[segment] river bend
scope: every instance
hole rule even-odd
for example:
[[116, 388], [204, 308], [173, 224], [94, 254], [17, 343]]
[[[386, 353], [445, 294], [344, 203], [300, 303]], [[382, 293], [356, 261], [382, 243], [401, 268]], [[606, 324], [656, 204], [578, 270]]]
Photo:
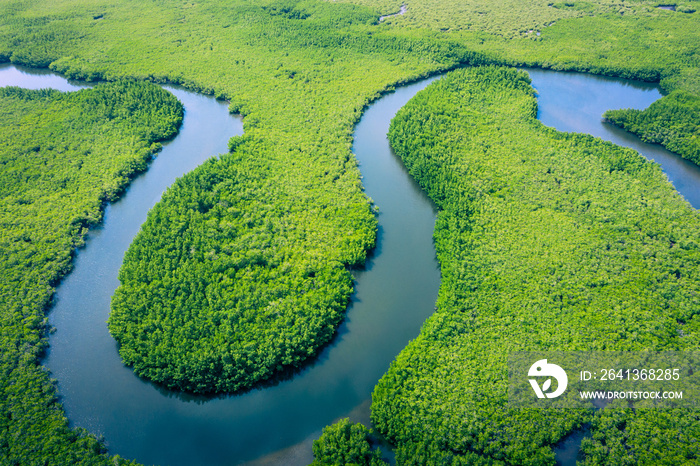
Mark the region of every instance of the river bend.
[[[432, 238], [436, 210], [392, 152], [385, 137], [392, 116], [413, 96], [433, 79], [404, 86], [378, 100], [367, 109], [356, 128], [353, 150], [360, 164], [365, 190], [380, 208], [377, 247], [362, 270], [355, 271], [356, 290], [346, 317], [333, 341], [312, 364], [291, 380], [236, 396], [209, 398], [189, 396], [165, 391], [135, 376], [119, 359], [116, 344], [106, 329], [110, 298], [118, 284], [117, 275], [124, 254], [148, 212], [174, 180], [216, 154], [226, 151], [229, 137], [242, 133], [241, 121], [229, 115], [223, 102], [166, 85], [185, 104], [185, 120], [178, 136], [166, 145], [145, 174], [136, 178], [121, 199], [107, 207], [103, 224], [90, 232], [85, 247], [76, 254], [73, 271], [59, 285], [49, 319], [56, 329], [45, 364], [59, 383], [61, 401], [72, 424], [104, 436], [110, 451], [146, 464], [195, 465], [227, 465], [252, 461], [259, 464], [308, 464], [311, 459], [310, 444], [324, 426], [345, 415], [368, 424], [370, 394], [377, 381], [409, 340], [416, 337], [424, 320], [432, 314], [440, 279]], [[581, 74], [528, 70], [539, 93], [540, 121], [563, 131], [585, 132], [631, 147], [660, 162], [673, 183], [696, 209], [700, 204], [700, 168], [659, 147], [643, 143], [628, 133], [601, 122], [600, 115], [609, 108], [644, 108], [661, 96], [655, 86]], [[70, 83], [49, 72], [22, 69], [0, 65], [0, 84], [75, 90], [86, 84]]]

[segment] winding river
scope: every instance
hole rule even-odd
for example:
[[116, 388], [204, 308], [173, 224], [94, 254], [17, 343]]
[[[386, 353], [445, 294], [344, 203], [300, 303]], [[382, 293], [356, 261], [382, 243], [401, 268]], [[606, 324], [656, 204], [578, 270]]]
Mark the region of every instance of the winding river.
[[[156, 203], [169, 184], [211, 156], [226, 151], [229, 137], [242, 133], [241, 121], [230, 116], [224, 103], [174, 87], [166, 87], [186, 105], [185, 119], [179, 135], [166, 145], [145, 174], [135, 179], [121, 200], [108, 206], [102, 226], [91, 231], [85, 248], [76, 255], [73, 271], [59, 285], [49, 319], [55, 329], [45, 363], [57, 380], [62, 403], [71, 422], [105, 438], [110, 452], [148, 464], [193, 465], [223, 465], [250, 462], [258, 464], [307, 464], [312, 460], [310, 445], [323, 427], [341, 416], [368, 423], [371, 390], [399, 351], [417, 334], [424, 320], [432, 313], [440, 280], [432, 239], [436, 210], [391, 151], [385, 136], [392, 116], [414, 95], [434, 78], [400, 88], [369, 106], [356, 128], [353, 149], [359, 162], [366, 192], [380, 207], [378, 245], [364, 269], [355, 271], [356, 291], [338, 335], [313, 363], [291, 380], [240, 395], [209, 399], [168, 392], [136, 377], [120, 361], [115, 343], [106, 330], [110, 298], [118, 284], [117, 275], [124, 254], [150, 208]], [[661, 163], [673, 183], [696, 209], [699, 205], [700, 169], [657, 146], [641, 143], [637, 138], [600, 122], [602, 112], [610, 108], [644, 108], [661, 96], [655, 86], [583, 75], [529, 70], [540, 96], [540, 120], [564, 131], [588, 132], [623, 145], [629, 145]], [[78, 86], [48, 72], [31, 71], [0, 65], [0, 86], [47, 87], [74, 91]], [[567, 462], [563, 449], [559, 460]]]

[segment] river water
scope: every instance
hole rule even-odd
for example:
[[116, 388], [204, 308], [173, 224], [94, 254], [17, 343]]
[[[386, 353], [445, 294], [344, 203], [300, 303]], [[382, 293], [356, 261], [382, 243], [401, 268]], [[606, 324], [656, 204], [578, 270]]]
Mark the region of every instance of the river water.
[[[185, 119], [179, 135], [163, 149], [145, 174], [135, 179], [121, 200], [108, 206], [102, 226], [91, 231], [86, 246], [76, 254], [73, 271], [59, 285], [48, 319], [57, 330], [51, 337], [49, 354], [44, 362], [57, 380], [61, 401], [72, 424], [104, 436], [110, 452], [148, 464], [223, 465], [251, 462], [258, 464], [307, 464], [312, 459], [310, 445], [324, 426], [343, 416], [369, 424], [369, 401], [373, 387], [402, 348], [418, 334], [422, 323], [433, 311], [440, 279], [432, 238], [436, 210], [391, 151], [385, 136], [394, 113], [431, 80], [425, 80], [384, 96], [367, 109], [356, 128], [353, 149], [360, 165], [366, 190], [380, 208], [377, 247], [363, 270], [355, 270], [356, 290], [346, 318], [332, 343], [300, 374], [277, 385], [239, 395], [214, 398], [194, 397], [166, 391], [138, 378], [120, 362], [115, 343], [106, 329], [110, 298], [118, 284], [117, 275], [123, 255], [151, 207], [174, 180], [212, 156], [226, 151], [229, 137], [242, 133], [241, 121], [229, 116], [224, 102], [167, 86], [185, 104]], [[671, 180], [697, 209], [700, 169], [657, 146], [642, 143], [635, 137], [601, 122], [600, 115], [609, 108], [644, 108], [661, 96], [653, 85], [583, 75], [529, 70], [539, 95], [541, 121], [564, 131], [586, 132], [637, 148], [662, 163]], [[50, 73], [24, 70], [0, 65], [0, 86], [47, 87], [74, 91], [78, 86]]]
[[661, 97], [657, 85], [653, 84], [577, 73], [528, 69], [534, 88], [539, 92], [538, 101], [539, 108], [538, 117], [543, 124], [556, 128], [561, 131], [587, 133], [625, 147], [630, 147], [649, 159], [658, 162], [673, 185], [695, 209], [700, 208], [700, 167], [658, 145], [645, 143], [632, 134], [608, 123], [603, 123], [601, 116], [606, 110], [629, 108], [643, 109]]
[[[106, 209], [103, 225], [91, 232], [84, 248], [75, 256], [74, 269], [58, 286], [49, 319], [56, 332], [51, 336], [49, 353], [44, 363], [58, 381], [61, 400], [72, 424], [104, 437], [111, 452], [148, 464], [195, 465], [237, 464], [252, 460], [282, 464], [307, 464], [312, 458], [309, 445], [324, 426], [345, 415], [369, 424], [369, 401], [373, 387], [402, 348], [417, 335], [422, 323], [434, 310], [440, 276], [432, 241], [435, 216], [434, 207], [392, 154], [385, 137], [391, 116], [428, 82], [424, 81], [393, 93], [367, 111], [358, 127], [354, 150], [365, 155], [360, 160], [368, 193], [380, 207], [378, 245], [363, 270], [354, 271], [356, 290], [346, 318], [333, 341], [310, 366], [289, 381], [240, 395], [210, 399], [168, 392], [138, 378], [119, 359], [116, 344], [106, 330], [110, 299], [118, 284], [117, 275], [124, 253], [150, 210], [170, 183], [211, 156], [226, 151], [228, 138], [241, 132], [240, 124], [228, 115], [225, 105], [210, 98], [168, 87], [185, 104], [185, 119], [179, 135], [162, 150], [147, 172], [133, 181], [123, 198]], [[70, 84], [52, 75], [32, 76], [7, 66], [0, 70], [0, 84], [73, 90]]]

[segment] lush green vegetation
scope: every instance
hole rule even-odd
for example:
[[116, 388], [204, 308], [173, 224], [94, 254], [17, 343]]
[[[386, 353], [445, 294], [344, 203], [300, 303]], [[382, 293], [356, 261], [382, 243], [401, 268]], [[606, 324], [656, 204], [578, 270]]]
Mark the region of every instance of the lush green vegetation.
[[623, 465], [663, 465], [696, 464], [698, 457], [698, 425], [700, 421], [700, 415], [672, 411], [651, 409], [635, 412], [625, 405], [620, 403], [600, 411], [593, 420], [591, 438], [584, 438], [581, 447], [585, 460], [581, 463], [585, 466], [601, 466], [610, 464]]
[[137, 373], [172, 388], [197, 392], [235, 391], [270, 377], [285, 366], [298, 366], [331, 338], [343, 315], [352, 289], [351, 276], [345, 267], [363, 262], [365, 251], [372, 246], [376, 224], [367, 203], [348, 206], [340, 187], [331, 179], [303, 191], [290, 174], [275, 172], [273, 160], [256, 158], [260, 146], [249, 146], [205, 164], [176, 182], [151, 213], [129, 250], [119, 276], [122, 284], [113, 299], [109, 328], [121, 345], [120, 353], [126, 363], [133, 364]]
[[[231, 100], [233, 110], [245, 114], [246, 137], [232, 140], [232, 154], [207, 164], [170, 190], [164, 203], [154, 211], [143, 231], [160, 233], [153, 218], [181, 207], [177, 220], [193, 222], [190, 236], [176, 242], [181, 246], [194, 238], [195, 251], [173, 251], [173, 260], [183, 260], [158, 274], [190, 273], [192, 291], [202, 285], [185, 267], [194, 263], [205, 277], [219, 276], [223, 281], [211, 284], [204, 296], [221, 306], [195, 323], [209, 330], [216, 319], [230, 325], [220, 327], [224, 335], [239, 323], [250, 331], [267, 324], [249, 322], [251, 309], [267, 309], [266, 320], [278, 319], [278, 328], [296, 318], [295, 308], [313, 309], [316, 315], [298, 319], [309, 327], [291, 329], [290, 339], [278, 343], [287, 348], [270, 364], [258, 356], [249, 341], [236, 353], [224, 349], [210, 359], [205, 353], [181, 386], [194, 390], [231, 389], [255, 377], [265, 377], [281, 363], [299, 361], [296, 346], [305, 355], [319, 347], [337, 322], [350, 290], [352, 279], [345, 266], [360, 263], [375, 239], [375, 221], [371, 206], [362, 191], [359, 172], [350, 151], [352, 128], [365, 105], [383, 90], [434, 71], [480, 59], [455, 43], [435, 40], [434, 34], [396, 34], [374, 30], [375, 13], [369, 9], [311, 1], [297, 4], [286, 2], [211, 2], [71, 1], [0, 2], [0, 60], [52, 68], [75, 78], [112, 80], [125, 76], [178, 83]], [[79, 433], [68, 431], [59, 405], [50, 402], [56, 391], [36, 362], [43, 346], [43, 317], [50, 290], [61, 275], [50, 276], [30, 319], [22, 316], [29, 308], [21, 304], [7, 305], [3, 315], [22, 314], [14, 320], [3, 320], [3, 331], [13, 338], [3, 344], [3, 374], [1, 378], [2, 404], [0, 458], [9, 464], [78, 463], [87, 455]], [[242, 377], [207, 386], [219, 369], [202, 366], [229, 354], [250, 354], [250, 365], [238, 365], [235, 369], [251, 370]], [[186, 203], [187, 189], [210, 185], [214, 191], [201, 193], [194, 208]], [[4, 294], [15, 303], [27, 301], [22, 287], [6, 285]], [[199, 234], [218, 231], [226, 240], [215, 249], [198, 249], [212, 244]], [[73, 237], [56, 235], [65, 244], [61, 273], [69, 266]], [[26, 256], [18, 266], [39, 276], [45, 266]], [[36, 217], [73, 220], [54, 206]], [[145, 247], [163, 239], [140, 234], [138, 243]], [[230, 303], [230, 311], [239, 322], [214, 312]], [[256, 295], [257, 279], [269, 280], [264, 294]], [[230, 276], [219, 275], [222, 264], [235, 266]], [[220, 174], [237, 175], [237, 183], [219, 179]], [[173, 310], [178, 297], [170, 294], [167, 309]], [[60, 132], [67, 138], [76, 137], [69, 126]], [[139, 149], [138, 140], [125, 139], [134, 151]], [[9, 283], [22, 283], [4, 272]], [[122, 290], [115, 302], [128, 299]], [[169, 339], [189, 336], [173, 332]], [[90, 439], [96, 452], [103, 447]], [[40, 282], [27, 280], [35, 290]], [[82, 229], [89, 221], [75, 221]], [[155, 302], [148, 303], [155, 309], [164, 309]], [[210, 342], [221, 336], [212, 332]], [[235, 277], [237, 287], [228, 286]], [[173, 221], [168, 227], [181, 228]]]
[[372, 449], [371, 442], [371, 430], [359, 423], [351, 424], [348, 419], [344, 418], [332, 425], [325, 427], [320, 438], [314, 441], [313, 445], [314, 461], [311, 466], [357, 465], [362, 466], [378, 466], [388, 464], [382, 459], [380, 449]]
[[[631, 13], [639, 9], [640, 2], [621, 2], [614, 0], [555, 2], [548, 0], [503, 0], [496, 3], [482, 0], [428, 0], [420, 1], [384, 0], [378, 3], [373, 0], [352, 0], [353, 3], [371, 6], [378, 6], [384, 11], [399, 11], [399, 5], [404, 4], [407, 8], [405, 14], [386, 19], [387, 24], [398, 27], [417, 28], [425, 27], [451, 33], [461, 31], [487, 32], [496, 36], [509, 38], [535, 36], [540, 31], [561, 19], [597, 15], [613, 12], [619, 14], [623, 12]], [[648, 9], [652, 2], [643, 2]]]
[[[402, 41], [376, 38], [371, 42], [356, 33], [338, 34], [339, 13], [347, 24], [372, 22], [369, 12], [344, 6], [338, 13], [324, 3], [307, 7], [274, 4], [245, 11], [257, 20], [246, 34], [270, 35], [270, 43], [282, 40], [278, 59], [288, 63], [277, 70], [275, 80], [290, 85], [266, 102], [232, 102], [236, 109], [246, 114], [246, 136], [231, 141], [232, 153], [210, 161], [176, 183], [151, 214], [125, 257], [109, 323], [125, 362], [133, 366], [138, 374], [169, 387], [194, 392], [231, 392], [249, 387], [288, 367], [298, 367], [331, 338], [345, 311], [352, 289], [352, 277], [347, 268], [364, 263], [367, 251], [374, 246], [376, 220], [360, 185], [356, 164], [348, 152], [351, 124], [368, 97], [365, 84], [350, 92], [349, 113], [322, 101], [339, 91], [343, 81], [331, 81], [335, 60], [376, 62], [385, 84], [375, 85], [374, 92], [390, 82], [391, 60], [401, 53]], [[478, 56], [435, 43], [415, 41], [404, 44], [417, 52], [412, 62], [433, 57], [450, 65]], [[365, 66], [340, 74], [358, 83]], [[330, 81], [326, 88], [313, 85], [318, 79]], [[318, 109], [299, 117], [298, 108]], [[433, 60], [422, 69], [437, 66]], [[255, 96], [270, 93], [261, 89]]]
[[[362, 6], [339, 2], [264, 0], [252, 3], [236, 0], [162, 2], [129, 0], [10, 0], [0, 3], [0, 60], [51, 68], [72, 77], [86, 79], [130, 77], [175, 83], [231, 100], [231, 109], [245, 115], [246, 137], [232, 140], [232, 153], [207, 164], [178, 183], [149, 218], [123, 269], [124, 286], [116, 296], [111, 329], [121, 339], [123, 356], [143, 374], [171, 386], [196, 391], [228, 391], [244, 387], [286, 365], [294, 366], [324, 343], [340, 317], [352, 283], [346, 267], [361, 262], [374, 242], [374, 219], [361, 187], [359, 172], [350, 152], [352, 126], [367, 103], [393, 85], [461, 64], [504, 63], [586, 71], [660, 81], [666, 91], [682, 90], [692, 97], [700, 94], [699, 14], [663, 11], [648, 2], [556, 2], [550, 7], [540, 0], [509, 2], [499, 9], [493, 2], [408, 2], [408, 13], [377, 24], [378, 14], [398, 11], [401, 2], [391, 0]], [[25, 446], [21, 457], [2, 443], [10, 461], [37, 462], [44, 444], [69, 451], [72, 441], [47, 433], [52, 431], [38, 420], [61, 416], [56, 405], [34, 405], [36, 416], [0, 418], [4, 438]], [[0, 380], [4, 391], [13, 384], [12, 371], [38, 371], [35, 356], [24, 362], [22, 354], [40, 352], [41, 333], [16, 333], [15, 324], [5, 323], [14, 339], [3, 353], [8, 368]], [[579, 421], [553, 421], [550, 437], [542, 433], [542, 454], [549, 458], [549, 444]], [[21, 387], [25, 393], [54, 393], [45, 376], [38, 376]], [[197, 357], [186, 356], [181, 349], [199, 338], [217, 347], [211, 352], [195, 344]], [[35, 274], [45, 273], [44, 266], [27, 255], [18, 265]], [[217, 345], [234, 330], [246, 333], [246, 340]], [[8, 298], [20, 303], [26, 294], [17, 287], [7, 288]], [[142, 255], [149, 255], [160, 267], [144, 270]], [[39, 321], [51, 287], [35, 305]], [[191, 315], [190, 325], [178, 326], [180, 309]], [[138, 328], [153, 330], [153, 340], [135, 336]], [[608, 202], [600, 193], [599, 203], [615, 210], [616, 193]], [[46, 219], [59, 217], [58, 211], [36, 213]], [[314, 311], [314, 316], [299, 317], [296, 308]], [[433, 448], [429, 437], [414, 450]], [[70, 248], [77, 241], [56, 233]], [[689, 12], [698, 2], [686, 1], [681, 6]], [[89, 215], [77, 223], [83, 228], [92, 221]], [[263, 344], [271, 357], [252, 347]], [[118, 193], [117, 182], [104, 192]], [[426, 409], [438, 401], [426, 397]], [[157, 311], [144, 316], [144, 306]], [[185, 225], [189, 234], [176, 235]], [[667, 111], [676, 112], [672, 99]], [[169, 238], [168, 249], [158, 249]], [[166, 283], [177, 279], [176, 289]], [[487, 433], [479, 441], [491, 441]]]
[[[656, 81], [661, 79], [664, 90], [682, 89], [700, 94], [700, 13], [674, 12], [657, 8], [658, 2], [639, 0], [624, 2], [601, 0], [590, 1], [554, 2], [547, 0], [510, 0], [503, 2], [492, 2], [485, 0], [456, 1], [448, 0], [411, 2], [407, 1], [385, 0], [379, 4], [387, 11], [398, 11], [398, 5], [404, 3], [408, 7], [406, 14], [388, 19], [380, 25], [380, 29], [399, 29], [404, 31], [425, 30], [441, 31], [438, 37], [455, 41], [472, 49], [497, 57], [510, 64], [579, 71]], [[348, 0], [353, 3], [370, 4], [369, 0]], [[685, 3], [697, 6], [698, 2], [693, 0]]]
[[0, 165], [0, 220], [1, 224], [0, 290], [0, 463], [9, 465], [50, 464], [93, 464], [120, 463], [119, 458], [108, 458], [101, 443], [83, 431], [69, 429], [48, 374], [37, 363], [47, 345], [45, 312], [57, 281], [70, 270], [73, 251], [82, 244], [87, 229], [100, 221], [104, 202], [116, 198], [132, 176], [145, 169], [153, 153], [159, 149], [158, 141], [176, 134], [184, 111], [175, 97], [157, 86], [141, 82], [128, 81], [102, 85], [73, 93], [0, 88]]
[[641, 111], [632, 109], [618, 110], [611, 110], [605, 113], [605, 118], [611, 122], [639, 135], [643, 141], [660, 144], [688, 159], [700, 165], [700, 96], [696, 96], [683, 91], [675, 91], [666, 98], [653, 103], [648, 109]]
[[609, 14], [601, 16], [562, 20], [542, 32], [541, 36], [531, 39], [518, 39], [505, 42], [486, 39], [482, 50], [488, 49], [506, 59], [507, 63], [541, 66], [564, 70], [572, 70], [653, 81], [659, 81], [664, 92], [676, 92], [655, 103], [655, 110], [643, 117], [644, 127], [640, 134], [665, 134], [659, 142], [689, 158], [693, 151], [693, 135], [679, 132], [693, 129], [693, 122], [683, 123], [683, 116], [697, 112], [697, 101], [700, 95], [700, 13], [687, 14], [655, 9], [650, 11], [641, 10], [631, 14]]
[[[658, 166], [633, 152], [585, 135], [555, 132], [536, 121], [536, 100], [527, 75], [512, 69], [488, 67], [454, 71], [415, 96], [394, 118], [389, 134], [390, 142], [411, 173], [440, 208], [434, 238], [443, 276], [436, 312], [425, 324], [420, 335], [399, 355], [373, 393], [372, 418], [379, 431], [398, 445], [397, 459], [404, 464], [492, 464], [554, 464], [551, 446], [582, 424], [592, 422], [593, 439], [586, 444], [590, 464], [656, 464], [662, 456], [674, 465], [699, 456], [700, 423], [696, 414], [644, 410], [591, 413], [572, 410], [530, 410], [510, 408], [506, 402], [507, 352], [535, 350], [697, 350], [699, 345], [700, 263], [700, 216], [669, 185]], [[656, 442], [670, 438], [663, 456]]]
[[[449, 34], [454, 41], [457, 35], [464, 37], [459, 42], [472, 44], [476, 40], [482, 44], [475, 44], [474, 49], [500, 57], [506, 62], [513, 65], [539, 66], [561, 70], [572, 70], [660, 82], [663, 92], [678, 91], [656, 102], [654, 109], [635, 120], [639, 133], [696, 162], [692, 154], [697, 152], [697, 129], [693, 130], [697, 122], [698, 101], [700, 92], [700, 15], [697, 1], [679, 3], [676, 12], [656, 8], [657, 2], [635, 2], [614, 2], [604, 14], [599, 7], [576, 18], [564, 18], [542, 29], [539, 35], [503, 40], [492, 35], [465, 33]], [[518, 24], [526, 22], [523, 8], [513, 10], [524, 18]], [[572, 2], [575, 6], [587, 2]]]
[[[688, 124], [678, 123], [676, 119], [692, 110], [689, 103], [700, 98], [700, 24], [699, 2], [695, 0], [677, 3], [675, 11], [658, 9], [658, 2], [638, 0], [623, 2], [601, 0], [589, 1], [553, 2], [549, 0], [512, 0], [496, 2], [485, 0], [456, 1], [452, 0], [424, 0], [419, 2], [387, 0], [379, 3], [385, 11], [397, 11], [400, 3], [408, 6], [407, 14], [387, 19], [383, 27], [411, 30], [417, 28], [441, 31], [441, 36], [515, 66], [527, 66], [586, 72], [660, 82], [664, 92], [683, 91], [682, 98], [667, 97], [660, 101], [651, 115], [643, 117], [645, 122], [641, 134], [665, 135], [657, 140], [673, 151], [682, 151], [687, 158], [688, 144], [693, 148], [692, 136], [685, 134]], [[359, 4], [372, 4], [370, 0], [349, 0]]]

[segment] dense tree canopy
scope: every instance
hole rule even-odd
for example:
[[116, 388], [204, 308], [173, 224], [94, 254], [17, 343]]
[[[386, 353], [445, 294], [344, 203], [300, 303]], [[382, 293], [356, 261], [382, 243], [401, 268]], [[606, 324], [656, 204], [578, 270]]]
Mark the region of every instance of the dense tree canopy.
[[320, 438], [314, 441], [313, 445], [314, 459], [312, 466], [356, 465], [361, 466], [379, 466], [388, 464], [381, 457], [380, 449], [372, 449], [370, 441], [371, 430], [359, 423], [355, 424], [350, 423], [348, 419], [344, 418], [332, 425], [325, 427]]
[[[597, 416], [585, 411], [510, 408], [506, 400], [507, 376], [506, 359], [509, 352], [543, 350], [698, 350], [699, 343], [697, 310], [700, 303], [700, 216], [672, 188], [658, 166], [634, 152], [589, 136], [557, 132], [536, 121], [536, 101], [526, 73], [504, 68], [473, 68], [452, 72], [417, 95], [394, 118], [389, 135], [393, 148], [440, 209], [434, 236], [443, 274], [436, 313], [425, 323], [420, 335], [399, 355], [373, 393], [372, 418], [379, 431], [398, 445], [397, 459], [407, 464], [492, 464], [555, 464], [551, 446], [581, 425], [592, 422], [593, 437], [584, 445], [590, 464], [624, 464], [631, 455], [633, 463], [654, 464], [661, 454], [650, 441], [655, 438], [669, 439], [662, 456], [678, 464], [697, 457], [700, 428], [696, 414], [682, 411], [604, 410]], [[603, 448], [613, 438], [621, 448]]]
[[[386, 27], [406, 29], [420, 28], [440, 31], [443, 38], [460, 43], [516, 66], [533, 66], [585, 72], [660, 82], [664, 92], [681, 91], [658, 102], [651, 111], [638, 116], [633, 112], [623, 118], [620, 114], [611, 120], [620, 123], [646, 140], [659, 143], [697, 163], [697, 141], [698, 101], [700, 93], [700, 5], [696, 0], [674, 3], [675, 11], [659, 8], [659, 3], [641, 0], [622, 2], [605, 0], [556, 2], [548, 0], [511, 0], [495, 2], [484, 0], [437, 0], [409, 1], [383, 0], [380, 4], [387, 11], [398, 11], [398, 4], [407, 5], [406, 13], [386, 19]], [[374, 0], [347, 0], [356, 4], [376, 5]]]
[[[309, 82], [332, 79], [335, 60], [376, 60], [382, 68], [374, 71], [369, 81], [380, 79], [388, 82], [387, 72], [394, 67], [390, 63], [410, 50], [414, 67], [424, 59], [447, 64], [484, 60], [478, 55], [431, 40], [371, 37], [346, 28], [373, 22], [366, 9], [344, 5], [338, 13], [324, 3], [305, 6], [284, 3], [247, 9], [247, 14], [260, 20], [264, 30], [254, 25], [249, 32], [269, 36], [292, 61], [277, 68], [278, 78], [291, 85], [290, 101], [264, 102], [280, 112], [263, 113], [252, 110], [263, 103], [234, 101], [232, 105], [245, 114], [246, 136], [231, 140], [231, 153], [211, 160], [177, 182], [154, 209], [126, 255], [109, 323], [111, 332], [120, 343], [120, 356], [141, 375], [171, 388], [200, 393], [233, 392], [251, 386], [287, 368], [299, 366], [331, 338], [341, 320], [353, 289], [349, 268], [363, 263], [375, 240], [376, 221], [370, 204], [363, 193], [356, 164], [348, 152], [349, 133], [337, 130], [350, 127], [347, 115], [336, 119], [342, 102], [326, 102], [329, 93], [338, 92], [342, 82], [331, 82], [320, 90]], [[367, 87], [360, 83], [359, 69], [340, 73], [358, 81], [358, 90]], [[355, 113], [363, 106], [362, 95], [349, 102]], [[297, 104], [313, 109], [299, 119]], [[420, 65], [426, 71], [436, 64]], [[320, 57], [322, 66], [313, 62]]]
[[[332, 180], [318, 188], [291, 196], [288, 191], [296, 181], [292, 176], [274, 176], [274, 169], [247, 165], [241, 150], [208, 162], [176, 182], [157, 205], [127, 253], [119, 277], [122, 284], [113, 299], [109, 328], [121, 345], [120, 353], [127, 364], [133, 364], [137, 373], [172, 388], [196, 392], [229, 392], [248, 387], [287, 366], [298, 366], [331, 338], [342, 317], [351, 292], [351, 275], [345, 267], [363, 262], [366, 250], [372, 246], [376, 224], [367, 204], [349, 208]], [[245, 155], [257, 165], [268, 165], [271, 161], [256, 159], [253, 152]], [[311, 195], [315, 198], [312, 211], [305, 210]], [[318, 244], [319, 235], [327, 240]]]
[[642, 111], [633, 109], [611, 110], [605, 113], [605, 118], [629, 131], [639, 135], [642, 140], [653, 143], [657, 143], [693, 162], [700, 165], [700, 97], [678, 89], [665, 98], [653, 103], [648, 109]]
[[[10, 0], [0, 3], [0, 61], [47, 67], [74, 78], [91, 80], [127, 77], [178, 84], [231, 101], [231, 110], [244, 114], [246, 136], [231, 141], [231, 154], [213, 160], [178, 183], [153, 212], [129, 254], [122, 275], [125, 284], [115, 298], [111, 328], [122, 344], [122, 354], [140, 373], [174, 387], [197, 391], [227, 391], [247, 386], [286, 365], [295, 366], [327, 340], [341, 315], [351, 289], [350, 265], [362, 262], [375, 237], [375, 222], [369, 200], [363, 195], [358, 168], [350, 152], [352, 127], [368, 103], [397, 84], [461, 65], [499, 63], [582, 71], [660, 81], [665, 91], [682, 91], [692, 99], [700, 93], [699, 22], [694, 0], [678, 4], [675, 12], [657, 9], [657, 2], [592, 0], [586, 2], [510, 1], [498, 6], [489, 0], [407, 2], [408, 12], [380, 23], [378, 15], [398, 11], [401, 2], [393, 0], [354, 5], [349, 2], [215, 0], [191, 2], [80, 0]], [[83, 230], [98, 220], [101, 203], [116, 196], [132, 170], [140, 169], [153, 148], [138, 137], [150, 137], [145, 129], [135, 138], [113, 142], [105, 130], [75, 151], [103, 144], [115, 153], [129, 146], [130, 161], [99, 171], [104, 177], [82, 202], [70, 201], [70, 213], [54, 207], [63, 201], [51, 198], [51, 209], [31, 211], [29, 221], [69, 224], [65, 229], [34, 224], [6, 246], [11, 264], [31, 277], [20, 280], [8, 272], [3, 308], [3, 339], [1, 391], [16, 394], [0, 399], [0, 450], [9, 463], [42, 463], [49, 448], [80, 458], [92, 447], [68, 435], [58, 404], [35, 401], [55, 393], [36, 361], [43, 344], [41, 325], [54, 284], [70, 265], [70, 250], [80, 243]], [[71, 170], [81, 173], [80, 158], [71, 163], [45, 164], [40, 176], [54, 177], [60, 189], [71, 187]], [[26, 210], [39, 208], [15, 189], [5, 215], [11, 232]], [[581, 208], [595, 211], [619, 199], [614, 191], [593, 199], [581, 193]], [[18, 137], [23, 153], [43, 153], [45, 145], [3, 129], [3, 142]], [[656, 124], [673, 120], [678, 104], [670, 95], [653, 118]], [[547, 459], [551, 439], [570, 429], [571, 421], [554, 421], [550, 437], [539, 439]], [[609, 167], [627, 167], [629, 156], [605, 148]], [[6, 171], [13, 183], [32, 182], [36, 169]], [[429, 454], [434, 441], [428, 437], [400, 451]], [[80, 140], [81, 126], [65, 126], [59, 132], [65, 140]], [[597, 281], [565, 284], [574, 290], [617, 277], [610, 270]], [[664, 334], [664, 325], [636, 332], [646, 338]], [[182, 352], [184, 345], [199, 341], [195, 357]], [[483, 179], [503, 182], [503, 177], [484, 168]], [[686, 280], [681, 261], [668, 274]], [[616, 251], [621, 245], [600, 240], [604, 251]], [[449, 189], [432, 187], [433, 195], [447, 199]], [[52, 238], [41, 249], [33, 243], [44, 234]], [[158, 267], [143, 269], [144, 258], [152, 258]], [[647, 296], [641, 286], [624, 294]], [[535, 235], [523, 226], [518, 232], [525, 238]], [[536, 186], [548, 186], [550, 173]], [[228, 340], [234, 330], [242, 339]], [[476, 420], [470, 433], [481, 429]], [[150, 331], [145, 340], [138, 329]], [[465, 446], [474, 439], [465, 434]], [[205, 342], [217, 350], [206, 351]]]
[[92, 89], [71, 93], [0, 88], [0, 165], [0, 245], [0, 463], [5, 464], [93, 464], [119, 463], [119, 458], [108, 459], [100, 442], [85, 432], [70, 429], [56, 398], [56, 391], [47, 373], [36, 364], [47, 344], [45, 311], [58, 280], [69, 271], [74, 248], [81, 245], [88, 228], [101, 220], [104, 201], [115, 199], [133, 175], [145, 169], [160, 141], [176, 134], [183, 116], [182, 106], [174, 96], [154, 84], [128, 81], [101, 85]]

